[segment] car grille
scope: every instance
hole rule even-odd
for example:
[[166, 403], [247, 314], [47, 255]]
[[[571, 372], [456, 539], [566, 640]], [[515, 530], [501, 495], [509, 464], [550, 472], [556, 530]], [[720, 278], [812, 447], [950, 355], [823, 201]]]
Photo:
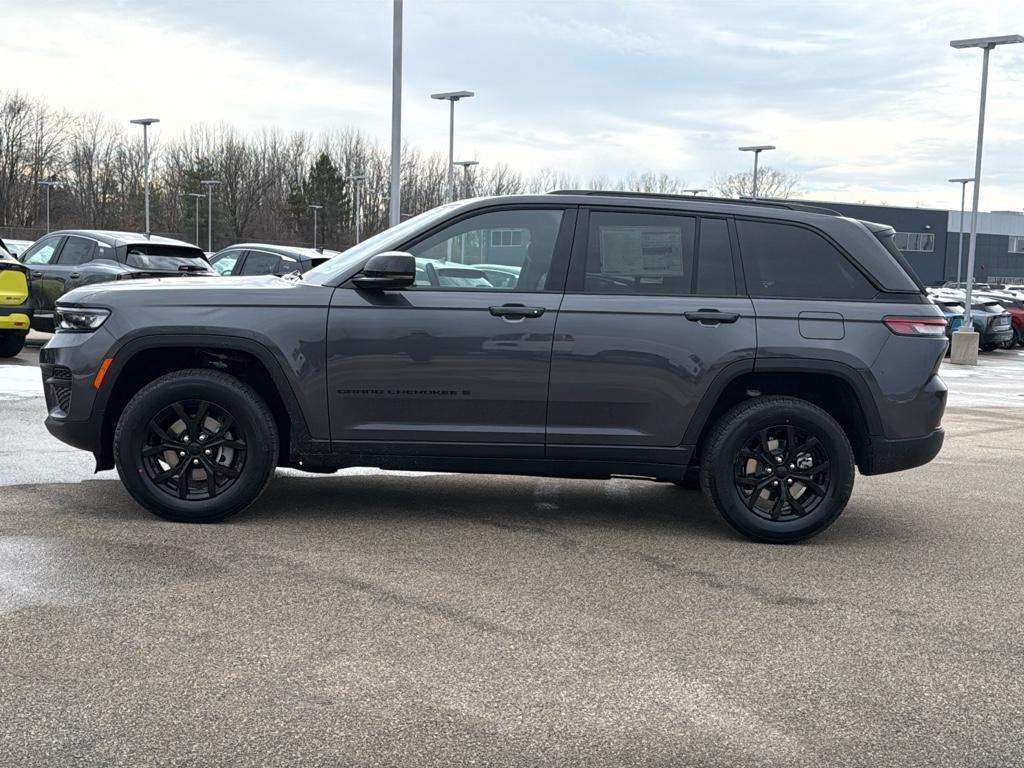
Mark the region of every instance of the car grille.
[[48, 409], [52, 411], [57, 410], [66, 416], [70, 411], [72, 392], [72, 375], [70, 369], [64, 366], [42, 365], [42, 371], [44, 382], [44, 391]]

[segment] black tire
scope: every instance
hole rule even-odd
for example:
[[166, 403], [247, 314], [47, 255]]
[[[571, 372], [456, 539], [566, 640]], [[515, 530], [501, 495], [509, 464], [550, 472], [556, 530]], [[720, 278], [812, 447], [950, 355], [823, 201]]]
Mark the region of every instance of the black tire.
[[785, 396], [765, 396], [748, 400], [732, 408], [718, 420], [708, 437], [701, 467], [701, 481], [704, 492], [731, 526], [749, 538], [767, 543], [790, 543], [806, 539], [823, 531], [835, 521], [846, 507], [852, 491], [855, 472], [853, 452], [842, 428], [828, 413], [807, 401]]
[[984, 344], [980, 346], [981, 351], [988, 353], [995, 351], [997, 345], [991, 344]]
[[233, 376], [206, 369], [188, 369], [164, 375], [144, 387], [131, 399], [118, 420], [113, 443], [115, 464], [125, 488], [138, 503], [161, 518], [177, 522], [209, 523], [221, 521], [251, 505], [263, 491], [276, 467], [278, 455], [278, 434], [273, 415], [261, 397], [252, 388]]
[[24, 347], [25, 341], [27, 336], [27, 332], [19, 331], [5, 331], [0, 334], [0, 358], [9, 358], [18, 355]]

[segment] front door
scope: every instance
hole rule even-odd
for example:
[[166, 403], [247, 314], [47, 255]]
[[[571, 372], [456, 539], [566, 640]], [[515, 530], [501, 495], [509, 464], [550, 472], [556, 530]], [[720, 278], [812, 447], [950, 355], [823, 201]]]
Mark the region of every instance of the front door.
[[738, 294], [731, 222], [725, 218], [668, 211], [594, 209], [580, 214], [566, 295], [559, 313], [553, 355], [547, 437], [548, 457], [646, 461], [675, 463], [687, 460], [684, 436], [700, 400], [717, 374], [730, 364], [752, 365], [756, 344], [755, 319], [751, 300]]
[[[401, 248], [417, 257], [417, 284], [402, 290], [371, 292], [344, 285], [334, 292], [329, 317], [327, 349], [331, 428], [336, 450], [414, 452], [437, 455], [542, 456], [552, 342], [564, 281], [575, 214], [574, 208], [554, 207], [507, 207], [469, 213], [417, 238]], [[505, 264], [516, 277], [496, 286], [476, 264]]]
[[50, 272], [56, 261], [60, 247], [65, 238], [61, 235], [45, 236], [35, 243], [27, 250], [22, 259], [24, 264], [29, 268], [29, 286], [34, 312], [32, 324], [37, 330], [52, 331], [54, 300], [57, 288], [54, 284], [55, 276]]

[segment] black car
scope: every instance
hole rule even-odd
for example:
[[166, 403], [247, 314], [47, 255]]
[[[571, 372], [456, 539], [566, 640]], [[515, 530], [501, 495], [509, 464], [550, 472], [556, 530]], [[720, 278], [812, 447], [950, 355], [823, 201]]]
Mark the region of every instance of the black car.
[[54, 331], [54, 308], [57, 300], [71, 289], [98, 283], [156, 277], [176, 277], [214, 274], [202, 250], [185, 242], [167, 238], [131, 233], [94, 230], [62, 230], [45, 235], [23, 253], [19, 260], [30, 269], [30, 297], [35, 310], [31, 327], [44, 331]]
[[[900, 471], [929, 462], [942, 446], [946, 388], [936, 373], [946, 349], [946, 322], [893, 242], [894, 229], [794, 203], [616, 193], [570, 192], [467, 200], [433, 209], [369, 239], [296, 279], [273, 277], [125, 283], [76, 289], [58, 304], [59, 330], [41, 353], [50, 432], [61, 440], [95, 454], [98, 469], [115, 467], [136, 501], [171, 521], [219, 521], [253, 503], [280, 465], [320, 473], [348, 466], [593, 478], [623, 475], [687, 484], [695, 477], [730, 526], [759, 541], [789, 542], [815, 535], [837, 519], [852, 494], [855, 475]], [[521, 267], [514, 283], [499, 287], [486, 280], [417, 283], [417, 263], [506, 264], [513, 250]]]
[[219, 275], [228, 276], [284, 275], [292, 273], [304, 273], [337, 255], [336, 251], [324, 251], [316, 249], [255, 243], [245, 243], [229, 246], [210, 257], [210, 264]]

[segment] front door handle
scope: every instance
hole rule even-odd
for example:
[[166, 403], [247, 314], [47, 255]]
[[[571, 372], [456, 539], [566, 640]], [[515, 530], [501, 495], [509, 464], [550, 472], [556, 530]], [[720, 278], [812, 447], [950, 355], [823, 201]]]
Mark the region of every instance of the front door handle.
[[536, 318], [542, 316], [547, 309], [543, 307], [533, 307], [516, 304], [505, 304], [507, 305], [494, 306], [488, 307], [491, 315], [498, 317], [514, 319], [531, 318]]
[[683, 314], [688, 321], [697, 322], [703, 325], [715, 325], [725, 323], [731, 324], [737, 322], [740, 316], [739, 313], [728, 313], [710, 309], [703, 309], [696, 311], [688, 311]]
[[77, 272], [68, 275], [69, 279], [79, 279], [81, 276], [81, 274]]
[[30, 276], [34, 278], [43, 278], [45, 274], [41, 271], [31, 271]]

